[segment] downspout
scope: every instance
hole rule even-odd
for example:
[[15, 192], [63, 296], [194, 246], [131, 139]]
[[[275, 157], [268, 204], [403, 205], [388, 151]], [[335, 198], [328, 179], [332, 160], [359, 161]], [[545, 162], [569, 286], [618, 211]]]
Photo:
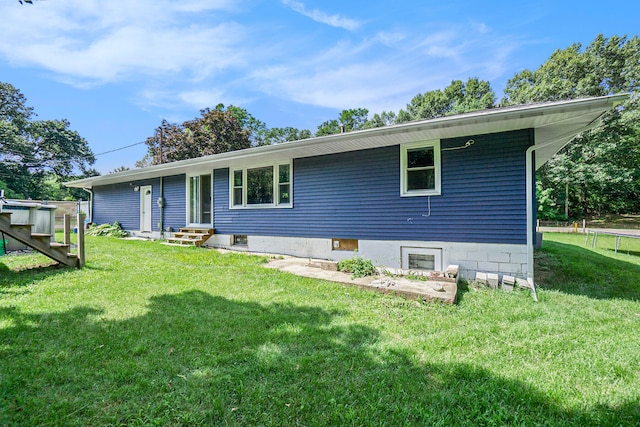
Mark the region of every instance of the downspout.
[[163, 178], [161, 175], [160, 179], [159, 188], [159, 199], [158, 203], [159, 207], [159, 222], [160, 234], [163, 239], [164, 237], [164, 232], [163, 215], [164, 207], [163, 186]]
[[[533, 184], [533, 178], [535, 175], [535, 170], [533, 170], [533, 153], [538, 149], [543, 148], [555, 144], [570, 135], [565, 134], [544, 143], [537, 145], [535, 143], [535, 134], [534, 137], [534, 145], [530, 146], [526, 151], [526, 212], [527, 240], [527, 281], [530, 287], [534, 300], [538, 302], [534, 281], [534, 262], [533, 239], [533, 235], [535, 228], [533, 205], [533, 198], [535, 195], [535, 190]], [[577, 135], [582, 132], [591, 128], [605, 113], [603, 113], [579, 130], [570, 133], [574, 135], [562, 146], [564, 147]]]
[[89, 205], [88, 203], [89, 208], [88, 217], [88, 221], [89, 223], [93, 223], [93, 192], [91, 189], [87, 188], [83, 188], [83, 190], [89, 193]]
[[527, 260], [527, 281], [531, 290], [534, 301], [538, 302], [535, 286], [533, 279], [534, 275], [534, 262], [533, 243], [534, 223], [533, 198], [535, 195], [535, 191], [533, 187], [533, 179], [535, 172], [533, 169], [533, 154], [536, 149], [554, 143], [555, 139], [546, 144], [536, 147], [535, 142], [535, 135], [534, 137], [534, 145], [530, 146], [526, 151], [526, 212]]

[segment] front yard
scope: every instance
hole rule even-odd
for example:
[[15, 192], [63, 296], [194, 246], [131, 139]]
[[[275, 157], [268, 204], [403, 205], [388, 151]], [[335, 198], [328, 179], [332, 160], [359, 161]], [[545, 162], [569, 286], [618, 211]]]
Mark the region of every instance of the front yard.
[[545, 247], [538, 255], [539, 304], [526, 292], [471, 291], [463, 287], [458, 305], [426, 304], [318, 280], [302, 278], [263, 267], [264, 258], [192, 248], [171, 247], [149, 242], [87, 236], [87, 268], [80, 270], [43, 268], [22, 270], [23, 266], [47, 262], [38, 256], [0, 257], [0, 425], [128, 425], [563, 425], [637, 425], [640, 421], [640, 257], [582, 246], [585, 237], [569, 235], [545, 235]]

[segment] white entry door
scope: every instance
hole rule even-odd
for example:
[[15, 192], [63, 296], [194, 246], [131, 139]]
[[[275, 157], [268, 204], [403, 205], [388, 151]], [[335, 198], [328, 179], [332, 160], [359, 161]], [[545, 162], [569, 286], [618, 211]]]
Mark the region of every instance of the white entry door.
[[152, 186], [140, 186], [140, 232], [152, 232]]

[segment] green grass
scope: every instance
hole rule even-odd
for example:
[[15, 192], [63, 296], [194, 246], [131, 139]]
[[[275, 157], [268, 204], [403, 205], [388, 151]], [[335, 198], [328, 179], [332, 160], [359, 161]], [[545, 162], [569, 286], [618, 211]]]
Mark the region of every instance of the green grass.
[[191, 248], [170, 247], [149, 242], [87, 237], [87, 265], [85, 269], [23, 268], [45, 262], [40, 256], [0, 257], [0, 425], [77, 426], [202, 425], [637, 425], [640, 420], [640, 261], [638, 257], [587, 248], [570, 235], [545, 235], [545, 247], [537, 256], [543, 272], [538, 304], [525, 292], [464, 291], [458, 305], [425, 304], [332, 283], [303, 278], [262, 267], [265, 258]]
[[624, 214], [625, 215], [610, 214], [600, 217], [592, 218], [587, 221], [588, 227], [602, 228], [635, 229], [640, 228], [640, 215]]
[[599, 235], [596, 248], [591, 248], [591, 240], [585, 245], [586, 240], [584, 234], [562, 233], [544, 235], [544, 250], [537, 253], [536, 262], [536, 282], [545, 288], [559, 290], [570, 294], [587, 295], [593, 298], [609, 299], [615, 298], [640, 301], [640, 256], [640, 239], [630, 238], [623, 238], [618, 253], [614, 253], [615, 237], [607, 235]]

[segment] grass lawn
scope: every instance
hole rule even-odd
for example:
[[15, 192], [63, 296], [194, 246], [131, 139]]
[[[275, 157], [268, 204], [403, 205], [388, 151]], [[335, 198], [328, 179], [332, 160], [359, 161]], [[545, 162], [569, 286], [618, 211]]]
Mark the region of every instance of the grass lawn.
[[537, 254], [540, 303], [535, 303], [528, 292], [463, 291], [458, 305], [425, 304], [318, 280], [302, 278], [263, 267], [264, 258], [192, 248], [169, 247], [150, 242], [87, 236], [87, 265], [85, 269], [23, 269], [47, 261], [39, 256], [0, 257], [0, 425], [42, 426], [235, 425], [443, 425], [639, 425], [640, 414], [640, 257], [584, 247], [584, 236], [546, 234], [544, 249]]

